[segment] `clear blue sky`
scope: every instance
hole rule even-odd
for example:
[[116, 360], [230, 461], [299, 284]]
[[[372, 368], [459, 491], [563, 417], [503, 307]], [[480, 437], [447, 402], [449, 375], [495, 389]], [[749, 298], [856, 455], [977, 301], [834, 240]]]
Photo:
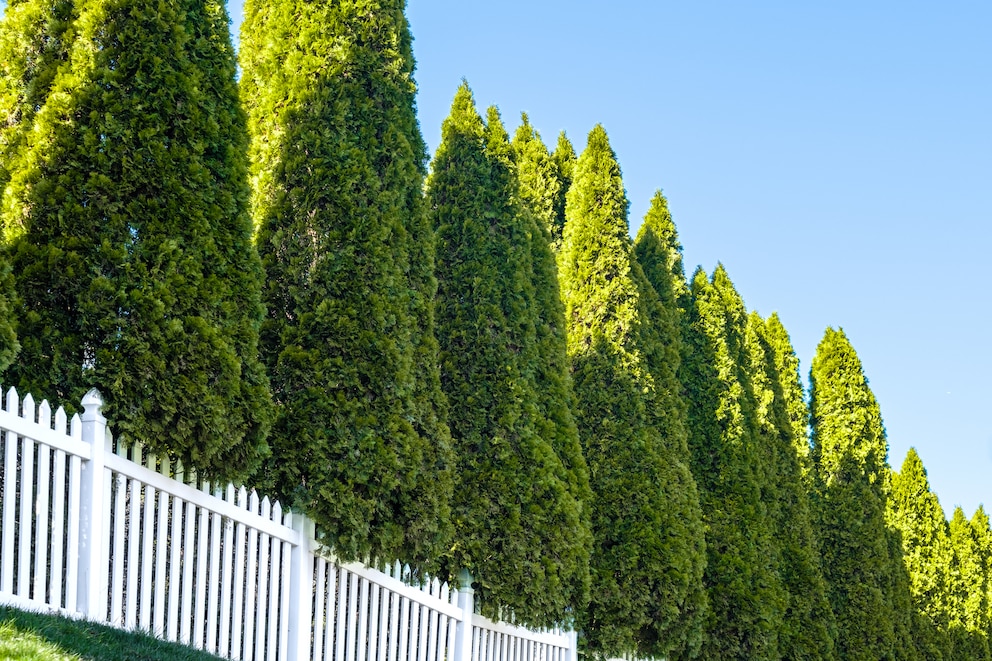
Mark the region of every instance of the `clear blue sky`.
[[[631, 230], [635, 233], [654, 189], [664, 189], [680, 232], [688, 269], [723, 262], [749, 307], [765, 315], [777, 310], [790, 333], [806, 373], [825, 326], [843, 326], [861, 358], [887, 424], [891, 463], [898, 469], [910, 445], [917, 447], [947, 514], [960, 504], [969, 516], [981, 501], [992, 507], [992, 304], [989, 251], [992, 222], [992, 8], [988, 2], [698, 2], [688, 3], [620, 1], [610, 6], [584, 0], [501, 1], [411, 0], [407, 11], [415, 37], [420, 122], [431, 151], [438, 145], [441, 124], [461, 77], [467, 78], [480, 105], [498, 104], [511, 131], [523, 110], [549, 143], [564, 128], [581, 151], [590, 127], [603, 123], [620, 160], [631, 205]], [[241, 2], [230, 6], [236, 32]]]

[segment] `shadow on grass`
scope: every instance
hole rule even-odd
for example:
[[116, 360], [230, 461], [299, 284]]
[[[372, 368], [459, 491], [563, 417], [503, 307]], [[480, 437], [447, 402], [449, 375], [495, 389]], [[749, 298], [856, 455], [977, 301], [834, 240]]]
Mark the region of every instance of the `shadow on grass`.
[[219, 657], [176, 644], [164, 642], [142, 633], [121, 631], [107, 626], [72, 619], [57, 615], [27, 612], [0, 605], [0, 659], [56, 661], [218, 661]]

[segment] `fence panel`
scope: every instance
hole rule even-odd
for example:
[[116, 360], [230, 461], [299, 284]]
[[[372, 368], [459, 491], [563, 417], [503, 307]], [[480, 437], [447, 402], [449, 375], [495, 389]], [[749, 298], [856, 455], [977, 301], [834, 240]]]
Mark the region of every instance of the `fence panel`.
[[92, 390], [83, 401], [85, 413], [69, 420], [61, 407], [53, 416], [46, 401], [37, 406], [29, 394], [23, 400], [10, 388], [0, 407], [0, 525], [0, 601], [22, 606], [61, 610], [123, 628], [145, 630], [166, 640], [182, 642], [237, 661], [290, 661], [309, 658], [319, 661], [575, 661], [575, 636], [564, 632], [533, 632], [475, 616], [471, 589], [456, 591], [434, 579], [413, 586], [411, 569], [396, 562], [380, 570], [358, 563], [341, 563], [326, 554], [314, 539], [313, 524], [252, 491], [202, 482], [180, 465], [115, 441], [106, 430], [99, 394]]

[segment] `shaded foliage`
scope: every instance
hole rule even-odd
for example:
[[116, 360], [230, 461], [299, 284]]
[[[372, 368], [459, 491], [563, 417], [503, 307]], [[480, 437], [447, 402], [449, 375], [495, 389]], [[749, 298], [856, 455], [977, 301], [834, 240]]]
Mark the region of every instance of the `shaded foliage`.
[[16, 149], [4, 194], [3, 222], [6, 250], [16, 275], [16, 316], [23, 345], [19, 360], [8, 372], [7, 382], [72, 409], [90, 387], [101, 389], [117, 434], [127, 442], [140, 441], [152, 452], [169, 455], [209, 477], [243, 478], [265, 455], [269, 414], [268, 383], [257, 355], [261, 273], [247, 213], [246, 133], [235, 82], [235, 66], [225, 7], [212, 0], [188, 0], [168, 5], [138, 0], [89, 0], [72, 5], [52, 4], [53, 15], [37, 17], [47, 33], [38, 70], [27, 72], [17, 99], [21, 135], [7, 144]]
[[[521, 201], [508, 138], [496, 110], [491, 108], [486, 125], [478, 114], [469, 87], [463, 83], [456, 94], [428, 180], [427, 197], [437, 243], [437, 333], [440, 349], [442, 388], [450, 404], [449, 424], [458, 464], [452, 511], [456, 537], [449, 559], [451, 572], [464, 568], [472, 572], [484, 614], [512, 613], [516, 622], [544, 627], [569, 620], [588, 595], [588, 560], [591, 538], [587, 516], [588, 478], [578, 445], [567, 380], [561, 304], [543, 311], [541, 303], [557, 293], [556, 279], [537, 279], [537, 260], [545, 261], [543, 271], [553, 273], [553, 262], [544, 231]], [[554, 441], [570, 453], [569, 471], [557, 454]], [[559, 312], [550, 329], [544, 314]], [[545, 241], [543, 254], [534, 241]], [[561, 372], [557, 379], [550, 373], [554, 368]]]
[[263, 354], [271, 375], [279, 414], [272, 433], [273, 458], [260, 477], [275, 494], [308, 511], [323, 538], [344, 560], [373, 556], [383, 560], [402, 558], [420, 569], [432, 569], [450, 543], [451, 451], [439, 378], [434, 331], [434, 248], [422, 195], [425, 149], [415, 114], [411, 37], [401, 1], [326, 3], [248, 1], [241, 40], [242, 89], [249, 116], [254, 217], [265, 270], [264, 300], [269, 312], [262, 329]]

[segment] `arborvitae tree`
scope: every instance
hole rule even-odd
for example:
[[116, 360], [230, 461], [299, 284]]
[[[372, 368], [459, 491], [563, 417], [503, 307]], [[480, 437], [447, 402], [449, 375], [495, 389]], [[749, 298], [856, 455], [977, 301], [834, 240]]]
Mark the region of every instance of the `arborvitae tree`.
[[560, 244], [560, 228], [556, 206], [566, 193], [562, 189], [562, 183], [558, 177], [558, 166], [537, 132], [529, 122], [527, 114], [523, 112], [521, 124], [514, 135], [512, 144], [519, 182], [519, 197], [549, 236], [558, 227], [558, 239]]
[[[440, 347], [442, 388], [450, 404], [449, 424], [457, 460], [457, 477], [452, 510], [456, 537], [448, 560], [452, 569], [465, 568], [473, 574], [484, 613], [494, 614], [508, 609], [518, 622], [542, 627], [568, 620], [587, 597], [590, 533], [566, 469], [552, 445], [552, 438], [571, 433], [571, 443], [578, 444], [576, 428], [568, 413], [571, 403], [567, 390], [559, 389], [557, 402], [540, 397], [537, 375], [542, 370], [537, 331], [545, 311], [538, 308], [532, 239], [539, 230], [536, 220], [518, 200], [516, 175], [510, 159], [510, 143], [497, 113], [491, 109], [486, 127], [477, 112], [468, 86], [463, 83], [456, 94], [428, 180], [427, 197], [436, 234], [438, 291], [437, 334]], [[559, 430], [552, 420], [563, 408], [565, 429]], [[560, 341], [558, 368], [564, 370], [565, 344]], [[545, 261], [551, 261], [550, 251], [545, 247]], [[544, 287], [557, 285], [553, 281], [540, 283]]]
[[949, 568], [949, 623], [952, 648], [949, 658], [988, 661], [991, 657], [988, 638], [989, 626], [989, 590], [992, 579], [989, 574], [989, 558], [982, 553], [979, 531], [984, 523], [987, 529], [988, 519], [980, 507], [970, 523], [961, 507], [957, 507], [950, 522], [949, 533], [953, 554], [953, 560]]
[[264, 371], [257, 357], [258, 325], [261, 319], [259, 261], [251, 242], [251, 223], [247, 214], [246, 133], [237, 95], [234, 58], [224, 5], [212, 0], [191, 0], [165, 5], [144, 0], [87, 0], [75, 5], [74, 41], [50, 48], [69, 50], [69, 64], [40, 72], [30, 85], [48, 85], [51, 92], [27, 91], [19, 98], [40, 104], [25, 137], [4, 193], [3, 224], [18, 294], [16, 313], [23, 345], [19, 361], [9, 369], [7, 383], [72, 408], [90, 387], [98, 387], [105, 397], [107, 414], [123, 441], [142, 441], [151, 452], [170, 455], [206, 476], [234, 478], [245, 475], [264, 455], [270, 403]]
[[[789, 358], [794, 356], [788, 335], [778, 320], [766, 322], [754, 311], [748, 316], [745, 344], [750, 365], [745, 390], [750, 390], [754, 403], [754, 438], [764, 456], [767, 476], [763, 499], [768, 508], [779, 556], [778, 571], [788, 595], [788, 603], [779, 637], [779, 651], [783, 659], [833, 659], [833, 615], [826, 597], [826, 589], [797, 448], [794, 402], [784, 391], [795, 385], [793, 381], [797, 374]], [[779, 370], [782, 363], [789, 372], [782, 374]]]
[[276, 494], [305, 509], [314, 519], [323, 538], [342, 558], [403, 558], [419, 568], [430, 569], [450, 541], [451, 449], [444, 414], [433, 331], [433, 246], [422, 194], [425, 152], [415, 114], [411, 39], [402, 0], [352, 4], [254, 0], [246, 3], [241, 45], [242, 91], [249, 115], [254, 216], [265, 269], [264, 299], [269, 311], [262, 330], [262, 345], [279, 411], [272, 435], [273, 457], [262, 476]]
[[554, 175], [560, 184], [554, 199], [554, 221], [550, 231], [552, 248], [557, 252], [560, 248], [563, 235], [563, 229], [566, 223], [566, 215], [567, 193], [572, 184], [577, 152], [563, 130], [558, 137], [555, 149], [551, 156], [554, 167]]
[[655, 401], [649, 412], [662, 438], [660, 449], [668, 469], [667, 481], [675, 487], [670, 489], [676, 520], [684, 527], [679, 536], [686, 544], [680, 551], [692, 569], [685, 574], [685, 599], [672, 614], [679, 640], [685, 641], [671, 652], [675, 656], [692, 656], [702, 643], [702, 632], [708, 606], [703, 578], [705, 566], [705, 536], [698, 490], [691, 472], [687, 436], [687, 410], [678, 376], [683, 348], [681, 339], [683, 310], [680, 306], [680, 297], [688, 295], [675, 229], [663, 197], [659, 193], [655, 197], [636, 240], [631, 272], [638, 287], [644, 359], [655, 385]]
[[675, 481], [666, 459], [666, 431], [658, 428], [659, 413], [654, 409], [664, 400], [645, 356], [657, 353], [640, 313], [646, 282], [633, 260], [627, 221], [628, 202], [622, 185], [620, 169], [603, 128], [598, 126], [590, 133], [587, 147], [576, 164], [574, 182], [568, 194], [568, 220], [558, 261], [568, 329], [568, 345], [577, 402], [577, 418], [594, 494], [591, 602], [579, 620], [586, 650], [597, 657], [630, 654], [665, 656], [676, 650], [691, 647], [698, 634], [684, 620], [696, 617], [691, 608], [682, 613], [683, 606], [695, 601], [700, 543], [697, 530], [680, 518], [687, 510], [689, 483]]
[[[0, 210], [6, 197], [5, 190], [19, 159], [23, 158], [26, 139], [32, 127], [35, 114], [46, 98], [59, 67], [65, 64], [72, 39], [71, 27], [75, 18], [72, 1], [44, 2], [36, 0], [13, 0], [8, 2], [0, 26]], [[8, 366], [19, 349], [14, 328], [14, 287], [7, 256], [0, 253], [0, 373]], [[5, 243], [20, 231], [18, 227], [8, 227], [4, 214], [0, 214], [0, 243]]]
[[783, 626], [788, 596], [778, 574], [779, 552], [773, 541], [772, 519], [763, 500], [768, 467], [753, 433], [753, 403], [747, 391], [745, 332], [746, 311], [722, 264], [716, 268], [711, 281], [700, 268], [695, 274], [691, 287], [693, 305], [688, 314], [687, 352], [683, 378], [689, 401], [689, 446], [693, 463], [693, 472], [699, 486], [707, 532], [707, 562], [705, 578], [711, 611], [703, 646], [703, 659], [780, 659], [778, 635]]
[[799, 360], [795, 353], [788, 334], [777, 313], [773, 313], [766, 321], [764, 335], [772, 352], [775, 366], [778, 376], [787, 415], [792, 428], [792, 435], [795, 451], [807, 490], [812, 488], [811, 464], [810, 451], [809, 409], [805, 399], [799, 368]]
[[900, 472], [892, 474], [891, 491], [888, 500], [887, 521], [900, 535], [902, 556], [909, 578], [913, 609], [923, 617], [918, 632], [917, 647], [930, 651], [927, 657], [944, 656], [949, 650], [948, 630], [950, 613], [948, 573], [952, 563], [952, 550], [948, 534], [946, 518], [936, 495], [930, 489], [926, 471], [915, 449], [910, 448]]
[[817, 484], [817, 512], [823, 569], [828, 586], [828, 595], [837, 620], [836, 652], [841, 659], [864, 660], [897, 659], [896, 619], [891, 596], [894, 578], [889, 535], [885, 522], [886, 492], [890, 469], [887, 463], [887, 442], [878, 404], [868, 385], [861, 363], [843, 331], [828, 328], [817, 350], [811, 369], [811, 404], [812, 452]]

